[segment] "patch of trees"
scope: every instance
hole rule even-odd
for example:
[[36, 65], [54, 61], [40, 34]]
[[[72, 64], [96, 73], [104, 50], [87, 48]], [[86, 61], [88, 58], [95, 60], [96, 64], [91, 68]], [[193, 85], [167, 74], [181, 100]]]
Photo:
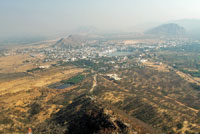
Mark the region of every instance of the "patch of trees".
[[33, 72], [41, 70], [44, 70], [41, 68], [34, 68], [26, 71], [29, 72]]
[[67, 80], [62, 80], [61, 83], [67, 83], [72, 84], [76, 84], [83, 80], [85, 77], [82, 75], [78, 75], [76, 76], [75, 76]]
[[41, 107], [38, 103], [34, 103], [30, 105], [30, 110], [29, 111], [30, 115], [34, 115], [39, 113], [41, 111]]
[[191, 83], [190, 86], [195, 90], [200, 91], [200, 86], [194, 83]]

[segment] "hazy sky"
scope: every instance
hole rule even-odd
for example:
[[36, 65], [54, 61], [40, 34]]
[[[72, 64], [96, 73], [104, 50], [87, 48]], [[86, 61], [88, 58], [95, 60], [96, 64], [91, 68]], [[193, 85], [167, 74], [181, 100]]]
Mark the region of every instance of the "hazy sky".
[[100, 29], [108, 30], [115, 29], [122, 29], [126, 28], [131, 27], [138, 24], [152, 22], [165, 22], [171, 20], [190, 18], [200, 19], [200, 0], [0, 0], [0, 37], [28, 34], [38, 34], [42, 35], [47, 34], [52, 34], [66, 31], [75, 28], [79, 26], [87, 25], [96, 27]]

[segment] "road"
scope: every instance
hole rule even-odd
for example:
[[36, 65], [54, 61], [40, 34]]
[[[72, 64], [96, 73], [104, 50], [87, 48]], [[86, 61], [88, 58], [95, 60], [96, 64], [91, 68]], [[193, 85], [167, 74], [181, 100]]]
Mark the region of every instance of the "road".
[[94, 90], [94, 89], [97, 85], [97, 81], [96, 80], [97, 74], [95, 74], [93, 78], [94, 79], [93, 82], [92, 88], [90, 90], [91, 94]]

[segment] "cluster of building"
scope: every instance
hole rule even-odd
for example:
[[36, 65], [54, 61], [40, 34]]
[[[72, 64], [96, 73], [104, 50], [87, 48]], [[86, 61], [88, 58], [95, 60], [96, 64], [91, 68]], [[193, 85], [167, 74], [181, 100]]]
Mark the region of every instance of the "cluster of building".
[[[128, 41], [118, 40], [109, 40], [105, 41], [89, 41], [77, 47], [73, 47], [65, 46], [67, 47], [53, 45], [53, 46], [41, 48], [32, 48], [16, 49], [15, 53], [24, 54], [28, 54], [32, 57], [41, 56], [43, 60], [43, 62], [49, 62], [57, 60], [61, 60], [65, 62], [71, 62], [85, 59], [86, 60], [92, 60], [97, 58], [115, 56], [117, 57], [117, 55], [112, 55], [113, 53], [118, 52], [126, 52], [139, 53], [138, 56], [140, 62], [146, 62], [146, 59], [142, 58], [147, 54], [154, 50], [171, 46], [175, 46], [183, 44], [186, 44], [190, 41], [186, 40], [166, 40], [161, 42], [155, 43], [145, 43], [137, 42], [129, 40]], [[5, 55], [9, 55], [9, 52], [6, 51]], [[123, 58], [127, 58], [126, 55], [123, 55]], [[111, 61], [113, 62], [112, 65], [116, 61]], [[13, 51], [9, 51], [12, 52], [13, 54]]]

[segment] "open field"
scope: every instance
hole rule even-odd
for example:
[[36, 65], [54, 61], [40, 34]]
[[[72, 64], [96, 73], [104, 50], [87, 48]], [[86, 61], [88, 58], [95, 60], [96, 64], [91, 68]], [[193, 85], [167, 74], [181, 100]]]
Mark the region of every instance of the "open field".
[[39, 66], [45, 65], [49, 65], [54, 63], [56, 62], [48, 63], [42, 63], [41, 61], [44, 57], [41, 55], [35, 55], [35, 57], [31, 57], [31, 56], [27, 54], [23, 55], [19, 54], [14, 54], [14, 55], [2, 57], [0, 57], [0, 73], [12, 73], [21, 72], [25, 72], [30, 69], [35, 68]]
[[72, 67], [68, 67], [64, 68], [63, 67], [61, 68], [56, 68], [48, 69], [44, 71], [40, 71], [36, 73], [28, 75], [29, 76], [24, 76], [24, 77], [12, 80], [8, 80], [7, 82], [3, 81], [5, 82], [0, 83], [0, 94], [13, 93], [15, 92], [29, 90], [36, 87], [43, 87], [51, 84], [54, 83], [58, 82], [64, 79], [67, 79], [83, 71], [83, 69], [80, 69]]
[[59, 105], [50, 103], [52, 100], [56, 101], [55, 97], [59, 98], [63, 98], [62, 95], [63, 92], [67, 92], [72, 89], [77, 87], [75, 85], [68, 88], [60, 90], [47, 88], [48, 85], [62, 81], [70, 78], [84, 71], [84, 69], [73, 67], [75, 66], [66, 66], [64, 67], [53, 67], [46, 69], [38, 70], [33, 72], [25, 73], [20, 72], [16, 73], [1, 73], [4, 75], [0, 77], [0, 103], [3, 105], [0, 105], [0, 133], [16, 133], [27, 132], [27, 127], [33, 127], [49, 118], [52, 114], [57, 112], [63, 105]]

